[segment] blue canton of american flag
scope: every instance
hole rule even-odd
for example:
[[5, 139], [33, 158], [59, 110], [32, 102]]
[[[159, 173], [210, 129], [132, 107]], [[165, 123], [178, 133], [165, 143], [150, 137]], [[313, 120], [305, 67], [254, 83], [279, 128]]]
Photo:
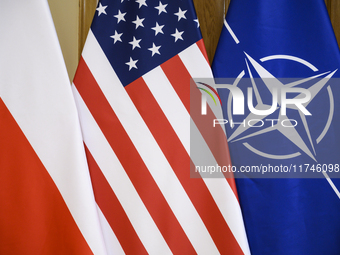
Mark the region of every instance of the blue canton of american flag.
[[188, 1], [174, 1], [166, 0], [160, 1], [132, 0], [112, 1], [106, 0], [100, 2], [96, 12], [97, 18], [94, 19], [91, 29], [123, 84], [125, 86], [136, 79], [180, 52], [192, 44], [198, 41], [201, 37], [198, 20], [195, 11]]

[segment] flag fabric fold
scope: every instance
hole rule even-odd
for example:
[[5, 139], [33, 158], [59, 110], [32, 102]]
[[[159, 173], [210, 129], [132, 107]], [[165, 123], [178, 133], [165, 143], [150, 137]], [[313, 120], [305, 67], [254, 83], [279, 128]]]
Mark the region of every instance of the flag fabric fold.
[[[190, 78], [213, 78], [206, 54], [193, 4], [191, 1], [147, 1], [143, 0], [129, 1], [117, 1], [101, 0], [98, 5], [95, 15], [72, 86], [79, 114], [94, 193], [100, 213], [100, 218], [108, 254], [250, 254], [239, 204], [233, 179], [220, 178], [214, 179], [190, 178], [190, 168], [195, 166], [197, 160], [190, 157], [190, 133], [192, 129], [200, 137], [199, 144], [214, 162], [229, 162], [229, 154], [225, 136], [217, 139], [194, 117], [190, 115]], [[192, 82], [197, 96], [202, 95]]]
[[[240, 116], [232, 115], [230, 94], [227, 90], [219, 90], [223, 105], [224, 119], [229, 121], [234, 120], [235, 125], [225, 124], [226, 128], [232, 163], [239, 171], [236, 183], [250, 248], [252, 254], [340, 254], [340, 221], [338, 216], [340, 212], [339, 179], [339, 108], [339, 74], [340, 60], [339, 49], [332, 28], [324, 1], [320, 0], [307, 1], [231, 0], [224, 26], [212, 66], [215, 78], [232, 78], [234, 86], [242, 91], [245, 98], [245, 113]], [[269, 109], [275, 97], [278, 99], [274, 105], [273, 111], [269, 114], [263, 114], [264, 110]], [[249, 106], [249, 95], [252, 97], [253, 110]], [[273, 172], [270, 178], [264, 178], [269, 171]], [[287, 91], [295, 91], [295, 95], [289, 96]], [[307, 99], [298, 106], [301, 97]], [[250, 170], [262, 169], [259, 174]], [[249, 171], [240, 172], [248, 167]], [[309, 115], [301, 110], [308, 110]], [[285, 112], [280, 111], [285, 106]], [[293, 79], [288, 81], [282, 78]]]
[[0, 32], [2, 36], [0, 42], [0, 213], [0, 254], [106, 254], [99, 218], [90, 180], [77, 112], [62, 55], [47, 2], [43, 0], [23, 1], [5, 1], [0, 2]]

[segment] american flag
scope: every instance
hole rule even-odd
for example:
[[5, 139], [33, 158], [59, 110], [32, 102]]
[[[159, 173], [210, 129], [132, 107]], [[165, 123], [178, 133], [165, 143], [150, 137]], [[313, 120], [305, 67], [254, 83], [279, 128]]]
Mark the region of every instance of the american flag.
[[[242, 220], [241, 212], [233, 179], [219, 178], [215, 179], [190, 178], [190, 166], [195, 166], [195, 159], [190, 157], [190, 130], [198, 134], [201, 139], [197, 142], [207, 156], [216, 164], [230, 163], [226, 141], [222, 130], [211, 132], [190, 108], [190, 78], [195, 77], [211, 78], [212, 75], [199, 29], [199, 25], [192, 2], [187, 0], [128, 0], [114, 1], [104, 0], [99, 2], [74, 81], [73, 89], [80, 117], [94, 191], [107, 248], [109, 254], [250, 254]], [[194, 93], [200, 99], [200, 93], [197, 88]], [[210, 109], [209, 119], [214, 118]]]

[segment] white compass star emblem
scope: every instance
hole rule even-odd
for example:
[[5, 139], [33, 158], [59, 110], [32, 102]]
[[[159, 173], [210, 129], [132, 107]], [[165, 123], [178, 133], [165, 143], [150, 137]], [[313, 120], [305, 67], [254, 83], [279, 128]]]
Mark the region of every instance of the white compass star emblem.
[[[315, 161], [317, 161], [315, 157], [316, 153], [314, 147], [314, 143], [310, 133], [306, 117], [295, 105], [287, 105], [287, 108], [298, 110], [305, 132], [308, 138], [307, 142], [304, 140], [289, 118], [285, 115], [280, 115], [271, 126], [260, 129], [258, 128], [252, 133], [244, 135], [245, 131], [249, 130], [250, 126], [241, 125], [232, 133], [228, 139], [229, 142], [234, 142], [243, 140], [270, 132], [275, 131], [279, 132], [292, 143], [296, 145], [300, 150]], [[264, 110], [274, 106], [277, 110], [282, 106], [278, 103], [275, 105], [270, 105], [264, 104], [258, 89], [249, 64], [253, 67], [271, 94], [275, 88], [280, 91], [280, 89], [289, 87], [291, 88], [315, 80], [315, 82], [308, 89], [311, 95], [310, 101], [303, 105], [306, 107], [314, 99], [319, 92], [327, 83], [337, 70], [316, 75], [293, 82], [288, 84], [284, 84], [267, 70], [246, 53], [246, 62], [247, 68], [254, 92], [257, 104], [254, 108], [257, 110]], [[287, 155], [275, 155], [263, 152], [256, 149], [246, 142], [244, 144], [248, 149], [261, 156], [276, 159], [293, 158], [302, 154], [299, 152], [294, 153]], [[284, 58], [297, 61], [308, 66], [315, 71], [317, 71], [317, 69], [307, 62], [298, 58], [285, 55], [271, 57], [274, 59]], [[251, 113], [245, 117], [245, 122], [256, 119], [259, 121], [270, 115], [257, 115]], [[332, 116], [330, 116], [324, 130], [317, 140], [320, 141], [326, 133], [332, 119]], [[288, 128], [279, 124], [283, 122], [288, 123]], [[242, 78], [245, 74], [243, 71], [238, 78]], [[229, 112], [229, 121], [231, 118], [231, 113]]]

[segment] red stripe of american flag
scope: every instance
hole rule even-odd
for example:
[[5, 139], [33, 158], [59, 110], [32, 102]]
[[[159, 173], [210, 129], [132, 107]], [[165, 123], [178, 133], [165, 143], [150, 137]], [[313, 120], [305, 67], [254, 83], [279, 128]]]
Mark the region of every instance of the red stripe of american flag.
[[86, 145], [85, 144], [85, 149], [89, 167], [91, 179], [96, 201], [100, 209], [105, 216], [106, 219], [115, 233], [123, 249], [126, 254], [148, 254], [145, 248], [139, 238], [120, 203], [115, 194], [112, 190], [109, 183], [108, 183], [92, 155], [91, 154]]

